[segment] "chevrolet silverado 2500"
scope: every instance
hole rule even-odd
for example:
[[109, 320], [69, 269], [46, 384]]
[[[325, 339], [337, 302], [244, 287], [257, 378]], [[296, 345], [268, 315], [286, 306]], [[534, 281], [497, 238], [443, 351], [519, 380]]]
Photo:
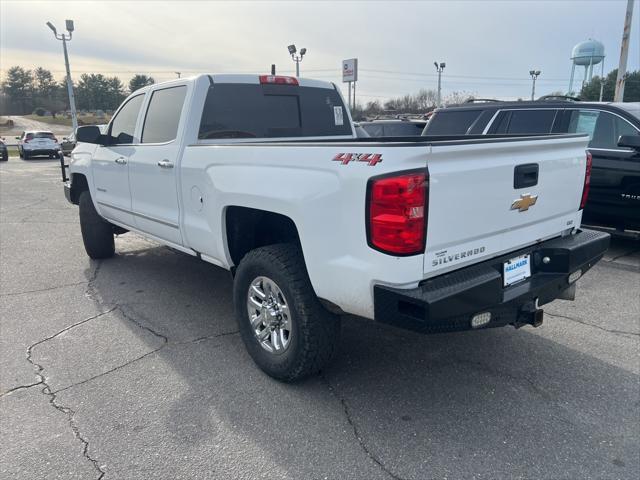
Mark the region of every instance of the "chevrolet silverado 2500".
[[292, 381], [317, 372], [334, 354], [339, 340], [341, 315], [350, 314], [425, 333], [514, 325], [539, 325], [543, 319], [540, 306], [557, 298], [572, 299], [576, 281], [600, 259], [608, 245], [608, 234], [578, 229], [588, 190], [591, 164], [585, 135], [543, 136], [356, 138], [348, 109], [334, 83], [267, 75], [203, 75], [145, 87], [127, 98], [112, 119], [104, 135], [97, 127], [79, 127], [65, 188], [66, 199], [79, 206], [80, 224], [86, 251], [91, 258], [102, 259], [114, 256], [114, 234], [132, 231], [231, 271], [235, 282], [233, 298], [240, 334], [256, 365], [278, 380]]

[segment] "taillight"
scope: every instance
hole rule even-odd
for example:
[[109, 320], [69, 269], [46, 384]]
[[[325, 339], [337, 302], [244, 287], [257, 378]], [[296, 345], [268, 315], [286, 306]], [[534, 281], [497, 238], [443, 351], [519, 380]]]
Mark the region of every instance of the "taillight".
[[368, 241], [370, 246], [385, 253], [402, 256], [424, 253], [426, 234], [426, 218], [428, 207], [428, 172], [422, 172], [383, 177], [371, 180], [368, 189]]
[[580, 209], [584, 209], [586, 204], [589, 192], [592, 167], [592, 155], [589, 151], [586, 154], [586, 162], [584, 183], [581, 201], [580, 205]]
[[299, 85], [298, 80], [294, 77], [283, 76], [269, 75], [262, 75], [258, 78], [260, 78], [260, 84], [270, 84], [291, 85], [295, 85], [295, 86]]

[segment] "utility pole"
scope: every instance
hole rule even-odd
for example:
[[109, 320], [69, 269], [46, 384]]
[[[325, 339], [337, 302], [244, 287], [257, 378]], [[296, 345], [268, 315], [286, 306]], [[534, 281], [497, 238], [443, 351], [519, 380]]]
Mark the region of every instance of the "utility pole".
[[174, 72], [177, 76], [177, 78], [181, 78], [181, 72], [177, 71], [175, 72]]
[[531, 101], [534, 101], [535, 93], [535, 86], [537, 77], [541, 74], [541, 70], [530, 70], [529, 74], [532, 78], [532, 84]]
[[295, 45], [293, 44], [288, 46], [288, 50], [290, 55], [291, 55], [292, 60], [296, 63], [296, 77], [300, 77], [299, 68], [299, 64], [303, 59], [303, 58], [307, 51], [307, 49], [305, 48], [300, 49], [299, 54], [300, 55], [296, 55], [297, 50]]
[[622, 37], [620, 58], [617, 75], [614, 99], [615, 102], [622, 102], [624, 97], [624, 92], [626, 76], [627, 61], [628, 55], [630, 34], [634, 0], [628, 0]]
[[46, 24], [53, 32], [56, 39], [62, 41], [65, 62], [67, 82], [67, 87], [72, 120], [72, 124], [74, 133], [78, 126], [78, 125], [74, 94], [67, 49], [66, 42], [71, 40], [74, 29], [74, 24], [73, 20], [66, 20], [65, 25], [68, 35], [63, 34], [65, 33], [58, 34], [56, 28], [51, 22], [47, 22]]
[[447, 65], [443, 62], [439, 63], [438, 62], [434, 62], [434, 66], [435, 66], [438, 73], [437, 94], [437, 107], [441, 107], [441, 76], [443, 71], [446, 66]]

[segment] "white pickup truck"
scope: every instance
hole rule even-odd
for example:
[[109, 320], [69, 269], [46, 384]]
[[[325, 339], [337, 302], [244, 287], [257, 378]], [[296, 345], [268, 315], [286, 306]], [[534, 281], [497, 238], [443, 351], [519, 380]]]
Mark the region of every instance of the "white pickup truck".
[[540, 306], [557, 298], [573, 299], [575, 281], [601, 258], [608, 245], [609, 235], [579, 229], [589, 184], [590, 165], [586, 136], [356, 138], [348, 109], [334, 83], [267, 75], [201, 75], [146, 87], [130, 95], [115, 114], [104, 135], [97, 127], [79, 127], [65, 188], [66, 199], [79, 206], [81, 230], [87, 254], [94, 260], [114, 256], [114, 235], [132, 231], [231, 271], [234, 277], [234, 305], [241, 335], [252, 358], [267, 374], [284, 381], [294, 381], [318, 371], [333, 356], [340, 338], [340, 316], [350, 314], [421, 332], [442, 332], [509, 325], [538, 325], [543, 321]]

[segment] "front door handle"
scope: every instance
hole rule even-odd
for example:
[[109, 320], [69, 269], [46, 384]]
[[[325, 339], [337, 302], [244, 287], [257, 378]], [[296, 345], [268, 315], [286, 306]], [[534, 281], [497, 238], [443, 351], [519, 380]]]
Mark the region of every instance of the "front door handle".
[[167, 160], [157, 161], [157, 165], [162, 168], [169, 169], [174, 167], [174, 164], [171, 162]]
[[128, 164], [127, 163], [127, 161], [125, 157], [119, 157], [115, 159], [115, 163], [122, 165]]

